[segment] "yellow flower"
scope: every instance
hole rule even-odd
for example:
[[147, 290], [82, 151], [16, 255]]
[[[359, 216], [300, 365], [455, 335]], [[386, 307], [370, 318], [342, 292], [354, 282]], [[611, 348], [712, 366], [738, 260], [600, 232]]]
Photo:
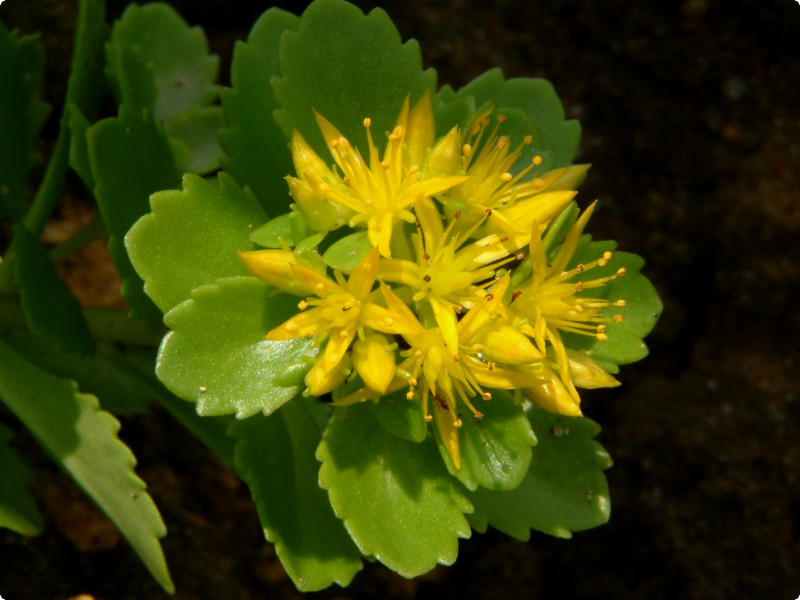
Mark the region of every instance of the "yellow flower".
[[396, 221], [416, 222], [411, 208], [415, 201], [438, 194], [466, 180], [466, 175], [451, 175], [423, 178], [422, 167], [426, 154], [433, 142], [435, 131], [430, 94], [426, 93], [410, 111], [408, 96], [390, 136], [382, 157], [374, 143], [371, 132], [371, 120], [367, 117], [363, 122], [368, 138], [368, 154], [366, 158], [324, 117], [317, 113], [316, 120], [330, 151], [343, 177], [326, 168], [319, 157], [311, 150], [298, 133], [292, 146], [298, 177], [288, 179], [293, 194], [304, 212], [325, 223], [334, 223], [342, 213], [332, 213], [322, 202], [327, 202], [350, 211], [349, 227], [366, 222], [369, 240], [386, 257], [390, 257], [392, 234]]
[[539, 350], [548, 355], [558, 371], [557, 377], [551, 373], [545, 376], [547, 384], [528, 391], [532, 399], [544, 407], [557, 412], [580, 415], [580, 399], [574, 387], [611, 387], [619, 384], [599, 364], [583, 354], [566, 350], [560, 331], [592, 336], [601, 341], [607, 341], [607, 322], [622, 322], [623, 314], [607, 317], [603, 310], [609, 307], [625, 307], [624, 299], [614, 301], [584, 295], [589, 290], [599, 288], [612, 280], [625, 275], [625, 268], [620, 268], [614, 274], [590, 280], [574, 281], [575, 276], [606, 265], [612, 258], [612, 252], [606, 252], [594, 261], [567, 269], [577, 248], [580, 237], [594, 209], [593, 203], [580, 217], [570, 230], [554, 260], [550, 265], [539, 235], [532, 234], [530, 244], [530, 256], [532, 260], [532, 276], [514, 296], [510, 310], [526, 320], [520, 330], [533, 338]]
[[520, 157], [525, 146], [532, 142], [532, 136], [526, 136], [522, 144], [512, 150], [509, 137], [498, 134], [499, 126], [506, 120], [503, 114], [497, 116], [494, 129], [487, 135], [487, 127], [490, 123], [491, 109], [477, 116], [467, 133], [466, 143], [461, 144], [461, 135], [456, 131], [448, 135], [449, 141], [440, 152], [447, 157], [439, 162], [453, 165], [452, 146], [457, 143], [461, 148], [459, 172], [465, 173], [470, 179], [447, 192], [443, 197], [449, 216], [460, 210], [462, 214], [461, 228], [469, 228], [488, 214], [489, 218], [479, 235], [495, 233], [516, 236], [522, 235], [525, 239], [519, 246], [525, 245], [533, 222], [537, 222], [542, 232], [551, 219], [561, 212], [576, 194], [573, 190], [584, 177], [590, 165], [577, 165], [553, 170], [539, 176], [524, 180], [531, 171], [542, 163], [542, 158], [536, 155], [530, 164], [514, 175], [511, 170]]
[[[366, 328], [392, 334], [404, 331], [403, 323], [387, 309], [371, 301], [370, 297], [375, 280], [379, 258], [378, 249], [373, 249], [359, 263], [347, 279], [338, 271], [334, 273], [337, 282], [304, 266], [291, 265], [291, 274], [307, 289], [312, 290], [315, 296], [301, 301], [298, 305], [300, 312], [269, 332], [266, 337], [271, 340], [283, 340], [304, 337], [312, 337], [317, 345], [327, 340], [325, 347], [306, 378], [306, 384], [311, 395], [319, 395], [329, 392], [343, 382], [350, 369], [342, 368], [342, 362], [357, 333]], [[387, 377], [383, 376], [362, 377], [366, 382], [383, 381]], [[387, 367], [385, 361], [378, 366], [394, 375], [394, 365]], [[354, 364], [358, 371], [361, 364], [357, 359]]]

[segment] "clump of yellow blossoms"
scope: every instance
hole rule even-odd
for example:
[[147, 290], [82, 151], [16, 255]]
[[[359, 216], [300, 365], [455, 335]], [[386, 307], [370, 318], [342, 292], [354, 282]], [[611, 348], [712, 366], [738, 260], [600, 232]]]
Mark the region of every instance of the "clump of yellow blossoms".
[[[576, 187], [589, 167], [580, 165], [537, 174], [540, 156], [521, 168], [517, 164], [530, 137], [513, 149], [508, 137], [497, 133], [505, 118], [486, 110], [463, 132], [458, 126], [436, 140], [432, 102], [427, 93], [411, 108], [408, 97], [381, 153], [375, 141], [369, 117], [363, 120], [368, 142], [365, 155], [321, 115], [315, 115], [334, 164], [317, 155], [297, 131], [291, 144], [296, 176], [286, 177], [295, 208], [311, 229], [323, 234], [344, 228], [365, 229], [370, 246], [353, 269], [327, 271], [320, 261], [308, 261], [289, 248], [239, 253], [252, 274], [300, 298], [297, 314], [267, 334], [272, 341], [308, 337], [321, 349], [305, 380], [308, 394], [318, 396], [331, 392], [336, 407], [371, 400], [405, 388], [408, 402], [418, 402], [426, 421], [435, 421], [438, 433], [456, 468], [460, 467], [458, 430], [465, 418], [481, 419], [480, 403], [492, 401], [492, 389], [515, 390], [516, 401], [530, 400], [550, 411], [580, 416], [578, 388], [611, 387], [619, 383], [586, 353], [567, 349], [561, 336], [566, 332], [608, 340], [607, 322], [623, 320], [624, 299], [595, 298], [591, 292], [626, 272], [621, 268], [611, 275], [587, 280], [585, 274], [614, 260], [608, 251], [587, 264], [571, 264], [594, 205], [584, 211], [553, 255], [542, 237], [553, 220], [573, 202]], [[512, 286], [512, 275], [517, 269], [524, 275]], [[608, 307], [621, 309], [609, 318]]]

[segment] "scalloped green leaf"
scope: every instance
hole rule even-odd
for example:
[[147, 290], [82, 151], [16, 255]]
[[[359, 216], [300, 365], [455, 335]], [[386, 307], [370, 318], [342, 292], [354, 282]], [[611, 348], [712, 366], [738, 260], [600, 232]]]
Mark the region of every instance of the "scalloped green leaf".
[[600, 427], [590, 419], [553, 414], [533, 406], [528, 411], [528, 416], [539, 443], [533, 451], [530, 469], [520, 485], [513, 490], [493, 491], [481, 488], [469, 495], [476, 509], [468, 518], [473, 528], [484, 533], [489, 525], [519, 540], [528, 541], [531, 528], [561, 538], [569, 538], [573, 532], [592, 528], [607, 522], [610, 512], [610, 504], [606, 479], [603, 473], [612, 463], [606, 451], [593, 438], [600, 432]]
[[284, 177], [294, 172], [287, 138], [272, 116], [277, 107], [270, 80], [279, 74], [279, 46], [282, 33], [296, 29], [299, 20], [297, 16], [276, 8], [266, 10], [253, 27], [246, 43], [236, 42], [231, 71], [232, 87], [221, 91], [221, 101], [228, 128], [220, 132], [219, 141], [224, 151], [223, 166], [238, 181], [252, 189], [266, 211], [272, 216], [287, 212], [290, 201]]
[[237, 471], [250, 488], [267, 540], [275, 544], [276, 552], [299, 591], [317, 591], [336, 583], [346, 587], [361, 568], [361, 554], [349, 536], [342, 523], [334, 514], [326, 493], [318, 484], [319, 463], [314, 457], [322, 432], [301, 400], [286, 403], [270, 417], [258, 416], [234, 423], [232, 434], [237, 440], [235, 457]]
[[[544, 159], [539, 171], [543, 172], [551, 169], [571, 165], [578, 147], [581, 130], [579, 122], [575, 120], [565, 120], [563, 107], [551, 83], [545, 79], [519, 78], [506, 80], [501, 70], [496, 68], [488, 71], [478, 77], [455, 93], [444, 88], [440, 95], [443, 99], [449, 100], [456, 97], [474, 96], [477, 109], [490, 103], [497, 107], [497, 112], [504, 112], [508, 109], [519, 109], [529, 116], [534, 125], [539, 138], [538, 144], [533, 144], [526, 152], [532, 156], [537, 153]], [[511, 135], [512, 145], [518, 145], [524, 136], [531, 132], [521, 130]]]
[[158, 120], [166, 123], [194, 107], [208, 105], [216, 99], [218, 91], [216, 81], [219, 65], [218, 57], [208, 54], [208, 45], [203, 30], [198, 27], [189, 27], [179, 14], [167, 4], [156, 2], [145, 6], [129, 5], [122, 17], [115, 23], [109, 41], [106, 45], [106, 72], [119, 104], [129, 104], [139, 109], [147, 109]]
[[43, 47], [35, 36], [18, 37], [10, 32], [0, 23], [0, 79], [3, 85], [3, 92], [0, 96], [0, 190], [0, 217], [12, 217], [15, 221], [20, 219], [22, 208], [26, 202], [28, 186], [27, 177], [31, 164], [32, 142], [49, 110], [41, 98], [41, 85], [43, 74]]
[[[603, 342], [589, 336], [566, 334], [562, 336], [565, 344], [572, 349], [583, 350], [613, 373], [618, 372], [618, 366], [635, 362], [647, 356], [649, 350], [642, 339], [651, 332], [658, 320], [663, 309], [661, 301], [649, 280], [640, 273], [645, 261], [637, 255], [625, 252], [613, 252], [613, 256], [606, 267], [596, 267], [576, 276], [575, 280], [589, 280], [614, 274], [620, 268], [626, 268], [626, 274], [592, 290], [592, 295], [614, 301], [622, 298], [627, 302], [625, 307], [610, 306], [602, 310], [605, 317], [611, 318], [619, 313], [625, 318], [621, 323], [609, 322], [607, 330], [608, 340]], [[580, 244], [571, 262], [571, 266], [596, 260], [606, 251], [614, 251], [617, 244], [613, 241], [590, 241], [590, 236], [585, 236], [585, 240]]]
[[94, 396], [79, 393], [74, 382], [54, 377], [35, 367], [4, 344], [0, 343], [0, 397], [58, 463], [70, 474], [117, 526], [161, 586], [171, 594], [174, 589], [158, 539], [166, 534], [164, 523], [143, 482], [134, 474], [135, 458], [127, 446], [118, 439], [119, 422], [110, 414], [101, 410]]
[[244, 190], [229, 176], [221, 172], [216, 185], [193, 174], [184, 175], [183, 190], [168, 190], [153, 194], [150, 200], [151, 212], [140, 218], [127, 234], [125, 242], [133, 266], [144, 281], [144, 290], [164, 313], [189, 298], [191, 290], [221, 278], [249, 274], [237, 255], [237, 251], [253, 250], [257, 247], [249, 240], [253, 226], [263, 222], [266, 216], [251, 194]]
[[436, 429], [436, 438], [440, 453], [451, 474], [458, 478], [469, 490], [474, 491], [479, 486], [494, 490], [506, 490], [516, 488], [528, 472], [531, 461], [531, 448], [537, 441], [526, 414], [508, 393], [495, 389], [492, 401], [480, 401], [476, 408], [485, 415], [482, 419], [476, 419], [466, 411], [462, 418], [463, 424], [459, 431], [461, 468], [457, 470]]
[[43, 520], [34, 500], [27, 487], [33, 482], [33, 474], [25, 463], [9, 443], [15, 435], [12, 430], [0, 424], [0, 527], [8, 528], [20, 534], [30, 536], [39, 534], [43, 527]]
[[251, 233], [250, 239], [257, 244], [266, 248], [277, 248], [294, 247], [309, 237], [310, 231], [302, 214], [298, 212], [290, 212], [272, 219]]
[[273, 80], [274, 93], [280, 107], [274, 116], [287, 136], [297, 129], [321, 157], [330, 156], [316, 122], [313, 111], [323, 115], [363, 152], [368, 146], [362, 119], [371, 117], [373, 136], [382, 141], [382, 133], [393, 128], [405, 98], [409, 94], [413, 104], [427, 90], [434, 94], [437, 74], [432, 70], [423, 71], [419, 45], [414, 39], [403, 43], [392, 21], [382, 9], [375, 9], [365, 16], [357, 7], [341, 0], [317, 0], [302, 14], [296, 31], [287, 31], [280, 40], [280, 76]]
[[369, 403], [372, 408], [374, 416], [384, 429], [403, 439], [418, 443], [424, 441], [427, 435], [428, 427], [425, 421], [421, 402], [406, 399], [406, 390], [402, 389], [382, 397], [378, 403]]
[[[221, 107], [217, 106], [204, 106], [192, 108], [176, 116], [165, 124], [165, 130], [173, 145], [173, 150], [176, 155], [186, 156], [184, 160], [175, 160], [180, 171], [204, 174], [217, 170], [220, 166], [223, 153], [217, 139], [217, 134], [225, 124], [224, 117]], [[179, 146], [179, 151], [175, 152], [175, 145]]]
[[165, 338], [159, 353], [156, 370], [161, 381], [177, 396], [197, 403], [198, 414], [213, 416], [234, 413], [239, 419], [261, 412], [269, 414], [301, 391], [301, 385], [288, 386], [276, 385], [275, 378], [284, 380], [292, 372], [299, 378], [309, 370], [317, 351], [308, 339], [273, 341], [265, 339], [267, 333], [297, 312], [297, 298], [284, 294], [276, 294], [268, 285], [252, 277], [235, 277], [219, 280], [216, 284], [201, 286], [192, 292], [191, 299], [174, 307], [163, 319], [172, 330]]
[[332, 244], [323, 254], [323, 260], [329, 267], [347, 272], [352, 271], [356, 266], [368, 253], [372, 247], [366, 231], [362, 231], [348, 235]]
[[15, 275], [20, 289], [21, 302], [30, 330], [45, 342], [62, 351], [89, 355], [94, 352], [94, 343], [79, 303], [67, 286], [60, 278], [51, 257], [39, 240], [21, 225], [15, 228], [15, 245], [17, 256]]
[[319, 484], [327, 490], [334, 510], [364, 555], [373, 556], [404, 577], [414, 577], [429, 571], [438, 564], [451, 564], [456, 560], [459, 538], [468, 538], [471, 532], [464, 514], [473, 510], [461, 485], [447, 473], [432, 438], [418, 444], [386, 433], [376, 420], [370, 408], [364, 404], [335, 409], [317, 452], [317, 458], [322, 461], [319, 477]]
[[109, 233], [108, 249], [123, 282], [122, 293], [134, 313], [155, 324], [160, 322], [161, 314], [144, 292], [141, 280], [134, 270], [124, 245], [125, 234], [138, 219], [149, 211], [149, 196], [157, 191], [179, 187], [180, 181], [169, 144], [161, 127], [151, 118], [130, 106], [122, 105], [119, 110], [119, 118], [107, 118], [93, 125], [87, 132], [90, 161], [96, 183], [95, 198]]

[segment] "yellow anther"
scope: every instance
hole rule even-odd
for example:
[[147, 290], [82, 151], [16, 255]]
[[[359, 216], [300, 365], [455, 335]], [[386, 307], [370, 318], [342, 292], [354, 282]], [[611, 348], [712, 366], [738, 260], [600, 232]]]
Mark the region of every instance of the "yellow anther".
[[498, 114], [497, 117], [498, 124], [499, 123], [504, 123], [506, 120], [506, 115], [502, 114]]
[[511, 181], [513, 177], [511, 173], [507, 172], [502, 174], [500, 178], [502, 182], [507, 182]]
[[624, 276], [626, 273], [626, 269], [624, 268], [619, 268], [616, 273], [616, 276]]
[[545, 183], [541, 178], [535, 178], [531, 180], [531, 183], [536, 187], [542, 187], [546, 184]]
[[339, 141], [335, 139], [331, 141], [330, 144], [332, 148], [338, 148], [339, 146]]
[[409, 167], [408, 171], [409, 175], [413, 175], [417, 173], [418, 172], [420, 168], [418, 164], [414, 164]]
[[497, 148], [498, 150], [502, 150], [507, 146], [508, 142], [508, 138], [504, 136], [499, 139], [497, 143]]
[[383, 161], [380, 163], [382, 168], [386, 170], [387, 169], [390, 167], [390, 163], [387, 161]]
[[604, 251], [603, 257], [605, 260], [609, 260], [611, 259], [613, 255], [612, 252], [608, 251], [607, 251], [605, 253]]
[[577, 282], [575, 286], [576, 291], [581, 292], [579, 291], [583, 291], [585, 286], [584, 282]]
[[477, 410], [474, 414], [475, 418], [479, 420], [483, 418], [484, 416], [484, 414], [478, 411]]
[[528, 144], [532, 143], [533, 139], [531, 135], [527, 135], [523, 138], [523, 142], [526, 144]]
[[412, 390], [411, 389], [408, 393], [407, 391], [406, 398], [409, 400], [414, 400], [415, 398], [415, 392]]
[[614, 304], [615, 306], [620, 307], [625, 307], [626, 305], [626, 301], [623, 299], [618, 299]]
[[410, 377], [408, 381], [410, 386], [415, 387], [418, 385], [418, 381], [414, 377]]
[[487, 366], [489, 371], [493, 371], [494, 370], [496, 365], [495, 364], [494, 362], [489, 362]]
[[582, 313], [584, 309], [583, 308], [581, 305], [577, 304], [573, 306], [573, 311], [577, 313]]
[[315, 289], [319, 292], [323, 291], [325, 289], [325, 285], [321, 282], [320, 282], [315, 285]]
[[434, 418], [430, 415], [426, 415], [424, 418], [425, 422], [431, 422], [433, 419]]
[[464, 155], [464, 156], [469, 157], [473, 154], [473, 149], [471, 145], [467, 143], [462, 146], [462, 151]]
[[392, 318], [388, 317], [384, 318], [384, 324], [388, 327], [392, 326], [394, 322]]
[[581, 264], [579, 264], [575, 267], [578, 272], [579, 273], [583, 273], [585, 270], [585, 265]]
[[[488, 400], [492, 400], [492, 394], [489, 392], [484, 392], [482, 395], [483, 400], [490, 401]], [[477, 417], [477, 412], [476, 415]]]
[[455, 421], [454, 419], [453, 425], [457, 428], [458, 428], [462, 427], [463, 423], [461, 419], [456, 419]]
[[472, 348], [472, 349], [474, 352], [479, 353], [483, 351], [484, 347], [484, 345], [479, 343], [476, 343]]
[[424, 352], [421, 350], [417, 350], [414, 354], [415, 358], [420, 359], [424, 356]]
[[601, 324], [596, 327], [596, 331], [599, 333], [602, 333], [606, 331], [607, 330], [607, 326], [605, 324]]
[[543, 160], [541, 156], [538, 155], [533, 157], [532, 162], [535, 165], [540, 165], [543, 161]]
[[342, 181], [345, 185], [349, 184], [350, 180], [350, 178], [349, 176], [345, 176]]
[[608, 336], [604, 333], [597, 333], [595, 337], [600, 341], [604, 342], [608, 340]]
[[607, 260], [603, 258], [599, 259], [598, 258], [597, 265], [601, 267], [605, 267], [607, 264]]
[[621, 314], [618, 314], [614, 316], [613, 319], [616, 323], [620, 323], [623, 322], [624, 318], [625, 317]]
[[342, 339], [343, 339], [347, 338], [349, 334], [347, 330], [343, 329], [342, 329], [339, 334]]
[[307, 301], [303, 300], [301, 300], [298, 304], [298, 308], [302, 311], [306, 309], [308, 305]]
[[372, 127], [371, 126], [372, 123], [370, 118], [365, 118], [363, 121], [363, 126], [366, 128]]

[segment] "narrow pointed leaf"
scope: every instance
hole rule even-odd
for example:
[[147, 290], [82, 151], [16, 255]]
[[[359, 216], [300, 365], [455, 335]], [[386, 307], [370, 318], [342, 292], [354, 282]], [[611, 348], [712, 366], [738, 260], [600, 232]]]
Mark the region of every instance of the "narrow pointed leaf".
[[184, 161], [176, 161], [180, 171], [201, 174], [209, 173], [219, 168], [222, 156], [222, 151], [217, 140], [217, 132], [224, 126], [224, 117], [220, 106], [204, 106], [194, 107], [185, 112], [175, 116], [172, 120], [165, 124], [165, 131], [173, 145], [173, 152], [177, 144], [181, 149], [181, 154], [187, 157]]
[[437, 76], [433, 70], [423, 71], [418, 42], [413, 40], [403, 43], [393, 23], [383, 9], [375, 9], [366, 16], [355, 6], [341, 0], [317, 0], [303, 13], [296, 31], [289, 31], [280, 40], [280, 76], [273, 81], [275, 96], [281, 109], [274, 115], [288, 137], [294, 129], [298, 130], [319, 155], [326, 159], [330, 155], [317, 125], [313, 110], [322, 115], [363, 152], [367, 146], [366, 135], [362, 122], [365, 117], [371, 117], [373, 135], [379, 136], [392, 129], [405, 97], [409, 95], [412, 103], [417, 101], [426, 90], [434, 91]]
[[279, 45], [282, 32], [296, 29], [299, 17], [273, 7], [266, 11], [255, 24], [246, 43], [237, 42], [231, 69], [232, 88], [223, 90], [221, 94], [222, 105], [228, 127], [220, 132], [219, 141], [225, 153], [223, 167], [243, 185], [249, 186], [267, 212], [273, 217], [288, 211], [290, 200], [284, 177], [293, 172], [291, 156], [288, 147], [288, 139], [273, 118], [273, 113], [277, 107], [270, 80], [279, 74]]
[[14, 436], [12, 430], [0, 424], [0, 527], [8, 528], [23, 535], [35, 535], [41, 532], [43, 525], [42, 517], [28, 489], [33, 480], [33, 474], [25, 463], [9, 443]]
[[332, 268], [347, 272], [352, 271], [355, 267], [369, 252], [372, 248], [367, 232], [358, 232], [347, 236], [333, 243], [323, 255], [323, 259], [326, 265]]
[[275, 341], [265, 339], [266, 334], [296, 312], [297, 299], [284, 294], [275, 295], [268, 285], [252, 277], [240, 277], [220, 280], [215, 284], [203, 286], [193, 291], [190, 300], [175, 307], [165, 317], [165, 322], [172, 330], [162, 344], [157, 363], [157, 374], [164, 384], [179, 397], [196, 402], [198, 413], [202, 415], [236, 414], [239, 419], [261, 411], [268, 415], [302, 390], [301, 385], [278, 385], [275, 380], [285, 383], [291, 373], [298, 379], [310, 368], [317, 351], [307, 339]]
[[275, 545], [277, 555], [300, 591], [316, 591], [336, 583], [346, 587], [361, 567], [361, 553], [350, 538], [341, 521], [334, 514], [326, 493], [318, 484], [319, 463], [315, 458], [315, 451], [321, 436], [321, 431], [301, 400], [296, 399], [268, 417], [257, 415], [235, 424], [231, 432], [237, 440], [235, 459], [237, 471], [250, 488], [267, 539]]
[[429, 571], [438, 564], [452, 564], [457, 557], [458, 538], [468, 538], [471, 532], [464, 514], [473, 510], [461, 485], [447, 473], [432, 438], [418, 444], [386, 433], [373, 416], [369, 406], [356, 405], [335, 410], [317, 452], [317, 458], [323, 462], [319, 479], [320, 485], [328, 491], [332, 506], [363, 554], [372, 556], [405, 577], [413, 577]]
[[553, 414], [533, 406], [527, 412], [539, 443], [533, 450], [530, 469], [520, 485], [513, 490], [493, 491], [479, 488], [469, 496], [475, 507], [475, 512], [469, 516], [470, 523], [477, 531], [484, 532], [489, 525], [517, 539], [528, 541], [532, 529], [563, 538], [571, 537], [571, 532], [592, 528], [607, 522], [610, 511], [608, 489], [603, 470], [611, 466], [611, 460], [603, 448], [593, 439], [601, 429], [590, 419]]
[[134, 474], [136, 460], [126, 445], [117, 438], [119, 423], [112, 415], [99, 409], [97, 399], [93, 396], [79, 393], [73, 382], [48, 375], [22, 358], [4, 344], [0, 343], [0, 397], [58, 463], [75, 479], [117, 526], [161, 586], [170, 593], [174, 590], [158, 539], [165, 535], [166, 529], [155, 505], [145, 490], [147, 486]]
[[30, 233], [21, 225], [15, 228], [16, 237], [15, 246], [17, 251], [16, 272], [16, 279], [20, 289], [22, 306], [30, 329], [41, 339], [61, 351], [89, 355], [93, 353], [94, 346], [89, 329], [78, 302], [67, 286], [60, 278], [51, 257], [39, 240]]
[[132, 264], [144, 282], [145, 291], [161, 310], [165, 312], [187, 299], [192, 290], [221, 278], [249, 274], [236, 252], [256, 249], [249, 236], [253, 227], [263, 222], [266, 216], [254, 198], [223, 173], [219, 175], [218, 186], [190, 173], [185, 176], [182, 190], [169, 190], [154, 194], [150, 200], [151, 213], [145, 215], [132, 227], [125, 240]]

